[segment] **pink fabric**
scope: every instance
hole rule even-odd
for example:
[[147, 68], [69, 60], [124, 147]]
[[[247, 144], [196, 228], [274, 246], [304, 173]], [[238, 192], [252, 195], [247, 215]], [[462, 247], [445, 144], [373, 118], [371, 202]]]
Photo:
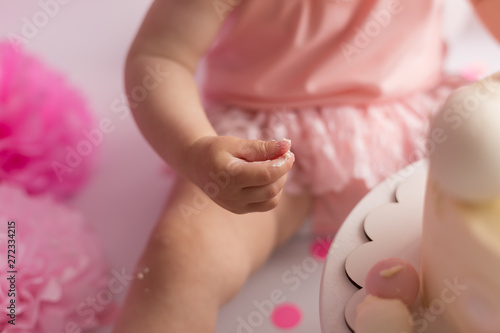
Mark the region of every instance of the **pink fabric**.
[[285, 189], [290, 194], [310, 193], [315, 197], [313, 216], [315, 232], [322, 234], [335, 232], [356, 203], [374, 186], [404, 166], [424, 156], [425, 152], [425, 139], [429, 118], [454, 89], [462, 85], [466, 81], [460, 77], [446, 77], [437, 85], [428, 91], [410, 95], [382, 103], [295, 108], [253, 109], [215, 105], [208, 105], [209, 117], [219, 135], [230, 135], [251, 139], [278, 140], [284, 137], [292, 139], [292, 150], [296, 157], [294, 166], [290, 172]]
[[244, 1], [228, 16], [217, 41], [206, 57], [206, 78], [203, 85], [204, 96], [207, 101], [245, 107], [262, 108], [284, 105], [290, 107], [347, 103], [358, 103], [388, 100], [420, 91], [428, 90], [437, 84], [440, 78], [444, 49], [440, 34], [442, 0], [254, 0]]

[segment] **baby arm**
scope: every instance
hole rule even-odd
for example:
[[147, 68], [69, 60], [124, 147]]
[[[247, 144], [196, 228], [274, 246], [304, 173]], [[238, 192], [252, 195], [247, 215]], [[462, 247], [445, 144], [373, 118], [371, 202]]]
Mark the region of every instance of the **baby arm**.
[[[209, 175], [222, 175], [228, 181], [212, 199], [221, 206], [236, 213], [244, 213], [254, 211], [264, 211], [274, 208], [278, 203], [287, 173], [294, 161], [294, 155], [288, 152], [291, 144], [287, 141], [267, 142], [255, 140], [247, 140], [231, 137], [218, 137], [207, 119], [200, 101], [194, 76], [195, 71], [200, 59], [211, 44], [221, 26], [221, 20], [212, 4], [212, 0], [156, 0], [150, 9], [130, 49], [126, 64], [125, 83], [128, 94], [133, 96], [134, 87], [143, 86], [148, 90], [146, 98], [132, 108], [133, 115], [142, 133], [158, 154], [178, 172], [203, 189], [212, 179]], [[161, 84], [154, 88], [148, 89], [145, 79], [151, 70], [162, 73]]]
[[210, 1], [202, 0], [156, 0], [152, 5], [131, 47], [127, 59], [125, 75], [125, 83], [128, 94], [132, 95], [134, 87], [145, 85], [143, 81], [148, 74], [148, 68], [162, 73], [161, 84], [154, 89], [148, 89], [147, 98], [132, 109], [136, 121], [143, 134], [159, 155], [175, 169], [180, 172], [186, 168], [186, 154], [192, 144], [202, 137], [216, 135], [207, 119], [200, 103], [194, 78], [194, 73], [199, 60], [215, 36], [220, 26], [220, 19], [211, 13]]
[[500, 42], [500, 0], [470, 0], [482, 21], [495, 38]]

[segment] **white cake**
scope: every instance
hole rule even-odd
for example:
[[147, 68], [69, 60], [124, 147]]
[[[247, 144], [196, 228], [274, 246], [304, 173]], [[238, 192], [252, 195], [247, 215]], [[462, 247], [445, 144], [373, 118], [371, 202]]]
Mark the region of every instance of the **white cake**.
[[[383, 316], [399, 323], [411, 322], [411, 331], [391, 328], [398, 326], [387, 325], [387, 321], [374, 320], [380, 316], [380, 310], [369, 312], [375, 302], [385, 304], [369, 295], [358, 308], [355, 329], [356, 333], [500, 333], [500, 72], [454, 92], [432, 121], [428, 146], [433, 148], [429, 153], [429, 168], [424, 207], [421, 249], [420, 278], [420, 300], [425, 311], [415, 316], [400, 309], [405, 306], [398, 298], [391, 306], [394, 310], [389, 310], [392, 317], [387, 314]], [[375, 275], [386, 288], [389, 282]]]
[[430, 166], [425, 201], [422, 238], [421, 289], [424, 305], [433, 309], [443, 322], [447, 333], [500, 333], [500, 75], [497, 74], [454, 92], [432, 123], [432, 131], [443, 131], [442, 142], [436, 144], [436, 150], [430, 153]]

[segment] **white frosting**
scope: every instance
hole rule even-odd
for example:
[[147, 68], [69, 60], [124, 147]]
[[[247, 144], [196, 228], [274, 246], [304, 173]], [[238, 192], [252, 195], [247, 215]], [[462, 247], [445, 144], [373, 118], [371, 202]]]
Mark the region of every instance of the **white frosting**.
[[[421, 266], [422, 280], [422, 293], [425, 305], [430, 305], [434, 302], [442, 308], [438, 317], [445, 319], [449, 328], [446, 332], [459, 333], [482, 333], [477, 324], [477, 314], [464, 304], [470, 305], [473, 299], [475, 309], [480, 303], [481, 312], [500, 313], [500, 286], [497, 279], [500, 274], [500, 257], [495, 249], [490, 247], [482, 238], [477, 236], [473, 226], [482, 221], [482, 215], [463, 207], [452, 198], [442, 193], [431, 181], [427, 189], [423, 226]], [[486, 286], [488, 298], [484, 297], [485, 293], [473, 286], [481, 285]]]
[[428, 144], [431, 163], [430, 175], [444, 192], [459, 199], [477, 201], [500, 196], [500, 72], [473, 84], [459, 89], [454, 92], [434, 119], [429, 137], [430, 144]]
[[272, 167], [279, 167], [283, 166], [286, 162], [286, 161], [292, 157], [292, 153], [289, 151], [287, 152], [275, 161], [272, 165]]
[[500, 333], [500, 282], [500, 172], [500, 72], [490, 77], [455, 91], [433, 121], [430, 138], [441, 130], [441, 137], [435, 135], [435, 149], [430, 152], [430, 170], [425, 202], [423, 225], [421, 263], [422, 291], [424, 305], [436, 310], [434, 316], [446, 322], [445, 329], [430, 331], [434, 333]]
[[474, 333], [484, 333], [499, 332], [500, 328], [500, 317], [498, 311], [498, 301], [493, 293], [491, 292], [492, 288], [480, 280], [463, 281], [468, 287], [464, 292], [463, 297], [458, 299], [461, 309], [461, 314], [470, 322], [474, 325]]
[[413, 332], [413, 324], [409, 310], [402, 301], [395, 299], [384, 299], [369, 295], [368, 295], [358, 307], [357, 311], [357, 315], [355, 323], [355, 329], [356, 333], [400, 333], [404, 332], [408, 333]]

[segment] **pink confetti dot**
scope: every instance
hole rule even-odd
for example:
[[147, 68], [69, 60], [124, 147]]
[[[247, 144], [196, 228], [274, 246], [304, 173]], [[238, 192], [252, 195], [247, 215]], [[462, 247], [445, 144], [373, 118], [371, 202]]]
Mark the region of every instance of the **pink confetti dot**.
[[297, 306], [291, 303], [286, 303], [277, 306], [274, 310], [271, 316], [272, 321], [275, 326], [282, 329], [290, 329], [296, 327], [300, 322], [302, 318], [301, 309]]
[[316, 260], [321, 261], [325, 261], [327, 257], [330, 246], [332, 242], [333, 241], [326, 238], [317, 238], [311, 245], [310, 250], [312, 255]]

